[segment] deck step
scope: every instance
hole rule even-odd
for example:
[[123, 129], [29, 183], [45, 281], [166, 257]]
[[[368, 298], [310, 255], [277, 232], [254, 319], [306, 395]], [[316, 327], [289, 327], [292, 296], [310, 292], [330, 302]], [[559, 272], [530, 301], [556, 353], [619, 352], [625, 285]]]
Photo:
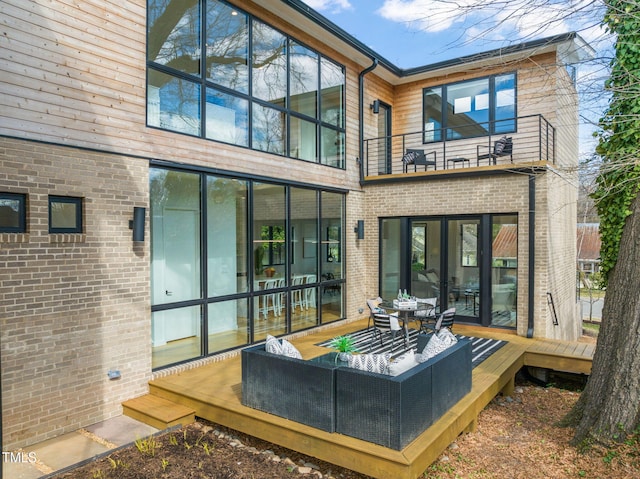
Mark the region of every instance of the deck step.
[[195, 410], [151, 394], [147, 394], [124, 402], [122, 403], [124, 415], [142, 422], [158, 429], [165, 429], [177, 425], [185, 425], [195, 422]]

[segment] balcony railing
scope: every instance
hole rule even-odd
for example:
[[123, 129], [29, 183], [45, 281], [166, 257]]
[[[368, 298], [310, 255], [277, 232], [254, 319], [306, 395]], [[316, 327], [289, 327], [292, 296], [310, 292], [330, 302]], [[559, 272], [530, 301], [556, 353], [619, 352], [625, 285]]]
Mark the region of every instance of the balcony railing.
[[[413, 149], [422, 150], [429, 161], [435, 160], [435, 170], [442, 170], [456, 168], [473, 168], [496, 164], [501, 165], [547, 161], [555, 164], [556, 152], [556, 143], [555, 128], [541, 115], [532, 115], [497, 121], [493, 126], [489, 123], [473, 123], [437, 130], [422, 131], [368, 139], [364, 140], [364, 176], [374, 176], [425, 171], [425, 165], [409, 165], [406, 169], [402, 159], [408, 150]], [[499, 156], [494, 160], [490, 158], [478, 158], [478, 153], [485, 154], [494, 151], [495, 142], [505, 136], [511, 139], [513, 146], [512, 155]], [[487, 133], [498, 129], [511, 133]], [[434, 170], [434, 165], [428, 165], [427, 171]], [[467, 138], [458, 139], [459, 135]]]

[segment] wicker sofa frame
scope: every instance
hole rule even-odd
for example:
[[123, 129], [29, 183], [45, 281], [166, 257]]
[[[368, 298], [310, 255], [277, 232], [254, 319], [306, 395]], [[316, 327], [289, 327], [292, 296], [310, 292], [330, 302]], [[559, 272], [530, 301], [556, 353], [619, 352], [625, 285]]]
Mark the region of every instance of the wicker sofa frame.
[[419, 435], [471, 390], [471, 342], [461, 339], [458, 343], [428, 361], [424, 362], [397, 376], [391, 376], [361, 371], [349, 368], [340, 368], [336, 371], [337, 379], [337, 432], [398, 450], [402, 449]]
[[419, 364], [397, 376], [378, 374], [340, 366], [330, 362], [305, 361], [267, 353], [263, 344], [242, 350], [242, 404], [266, 412], [329, 432], [336, 432], [398, 450], [403, 448], [425, 430], [471, 389], [471, 342], [461, 339], [457, 344], [424, 363]]
[[329, 432], [335, 432], [336, 413], [335, 388], [335, 364], [302, 360], [268, 353], [264, 350], [266, 345], [262, 344], [244, 349], [241, 354], [242, 374], [242, 404], [266, 412]]

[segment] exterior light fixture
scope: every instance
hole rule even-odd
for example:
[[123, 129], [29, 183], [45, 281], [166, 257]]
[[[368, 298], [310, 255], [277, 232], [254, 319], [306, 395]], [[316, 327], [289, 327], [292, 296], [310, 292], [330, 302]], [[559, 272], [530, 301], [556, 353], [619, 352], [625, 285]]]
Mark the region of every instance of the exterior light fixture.
[[133, 212], [133, 220], [129, 220], [129, 229], [133, 230], [133, 238], [132, 236], [134, 242], [144, 242], [145, 224], [145, 220], [146, 208], [142, 207], [134, 207]]
[[354, 231], [358, 240], [364, 239], [364, 220], [358, 220], [357, 223], [356, 228], [355, 226]]
[[370, 106], [374, 114], [378, 114], [380, 109], [380, 100], [374, 100], [374, 101]]

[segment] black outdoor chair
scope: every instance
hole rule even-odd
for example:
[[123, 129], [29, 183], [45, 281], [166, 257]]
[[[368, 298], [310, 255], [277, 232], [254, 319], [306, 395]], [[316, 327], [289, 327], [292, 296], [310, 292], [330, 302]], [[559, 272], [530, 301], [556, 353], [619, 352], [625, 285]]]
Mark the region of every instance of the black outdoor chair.
[[[502, 137], [494, 143], [493, 150], [487, 145], [477, 145], [477, 166], [479, 166], [481, 160], [489, 159], [489, 164], [495, 165], [498, 157], [510, 156], [510, 160], [513, 164], [513, 142], [511, 137]], [[490, 150], [486, 153], [480, 153], [486, 150]]]
[[453, 325], [456, 311], [456, 308], [449, 308], [441, 314], [437, 321], [433, 324], [429, 323], [423, 323], [422, 327], [423, 331], [428, 332], [432, 332], [437, 333], [440, 329], [445, 328], [451, 329]]
[[[422, 150], [416, 149], [407, 149], [405, 154], [402, 158], [403, 168], [403, 172], [407, 174], [409, 165], [414, 165], [414, 172], [417, 171], [417, 166], [424, 166], [426, 171], [428, 166], [433, 166], [435, 171], [437, 168], [437, 158], [436, 153], [437, 152], [433, 151], [426, 153]], [[433, 160], [427, 160], [427, 156], [433, 156]]]

